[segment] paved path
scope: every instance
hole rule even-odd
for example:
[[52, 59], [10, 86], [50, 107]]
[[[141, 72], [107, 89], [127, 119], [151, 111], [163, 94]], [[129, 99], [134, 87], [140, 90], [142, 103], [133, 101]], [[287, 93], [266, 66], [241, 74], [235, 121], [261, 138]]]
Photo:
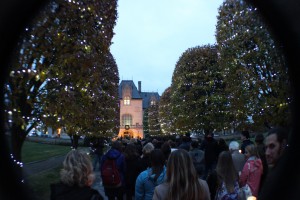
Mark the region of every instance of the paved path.
[[[61, 165], [65, 157], [64, 155], [62, 156], [58, 156], [52, 157], [46, 160], [38, 161], [25, 164], [24, 163], [23, 171], [24, 179], [26, 182], [26, 180], [29, 176], [36, 175], [42, 172], [44, 172], [59, 166]], [[96, 169], [95, 174], [96, 178], [94, 184], [91, 186], [95, 189], [98, 190], [100, 194], [104, 197], [105, 200], [107, 200], [107, 197], [105, 196], [104, 189], [102, 183], [102, 181], [100, 175], [100, 171]], [[88, 149], [79, 149], [83, 151], [88, 151]]]

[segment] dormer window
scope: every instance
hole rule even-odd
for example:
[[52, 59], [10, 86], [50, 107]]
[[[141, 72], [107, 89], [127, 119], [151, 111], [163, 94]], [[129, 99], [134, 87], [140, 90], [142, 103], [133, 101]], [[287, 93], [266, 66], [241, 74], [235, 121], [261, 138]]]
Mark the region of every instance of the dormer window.
[[124, 105], [130, 105], [130, 97], [129, 96], [125, 96], [124, 99]]
[[151, 106], [156, 105], [156, 101], [155, 100], [151, 100], [150, 104]]

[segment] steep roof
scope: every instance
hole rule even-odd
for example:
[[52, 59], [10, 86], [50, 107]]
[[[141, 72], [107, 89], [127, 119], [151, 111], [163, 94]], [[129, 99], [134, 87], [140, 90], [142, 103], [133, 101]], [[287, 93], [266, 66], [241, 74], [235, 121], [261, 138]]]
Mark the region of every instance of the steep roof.
[[132, 91], [132, 97], [130, 98], [135, 99], [140, 99], [142, 98], [135, 85], [133, 81], [131, 80], [122, 80], [120, 84], [119, 85], [119, 98], [122, 99], [122, 88], [126, 86], [127, 85], [131, 87]]
[[154, 99], [158, 102], [160, 99], [160, 94], [159, 96], [158, 92], [139, 92], [139, 91], [132, 80], [122, 80], [120, 84], [119, 85], [119, 98], [122, 99], [122, 90], [125, 86], [129, 86], [132, 90], [132, 99], [142, 99], [143, 101], [143, 109], [145, 109], [149, 107], [150, 106], [150, 102], [152, 98], [156, 98]]
[[141, 92], [141, 96], [143, 99], [143, 109], [145, 109], [149, 107], [150, 105], [151, 97], [154, 97], [157, 102], [160, 100], [160, 96], [159, 96], [158, 92]]

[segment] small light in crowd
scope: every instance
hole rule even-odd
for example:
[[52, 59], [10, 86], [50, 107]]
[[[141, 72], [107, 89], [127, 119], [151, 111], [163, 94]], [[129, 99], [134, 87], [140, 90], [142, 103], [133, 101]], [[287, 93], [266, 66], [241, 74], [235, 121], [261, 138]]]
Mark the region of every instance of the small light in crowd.
[[256, 197], [254, 196], [250, 196], [246, 199], [249, 200], [256, 200]]
[[239, 149], [239, 153], [242, 153], [241, 149]]

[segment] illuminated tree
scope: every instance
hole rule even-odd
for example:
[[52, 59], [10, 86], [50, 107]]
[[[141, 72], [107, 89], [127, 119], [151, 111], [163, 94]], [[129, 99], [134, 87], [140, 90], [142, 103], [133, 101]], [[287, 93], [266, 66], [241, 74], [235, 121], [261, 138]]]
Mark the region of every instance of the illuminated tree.
[[174, 117], [171, 112], [171, 89], [169, 86], [162, 94], [159, 104], [159, 122], [161, 126], [162, 133], [167, 135], [174, 134], [175, 132], [173, 119]]
[[[71, 124], [72, 119], [73, 126], [79, 124], [74, 130], [67, 126], [67, 131], [73, 132], [87, 127], [87, 125], [78, 123], [92, 118], [84, 116], [81, 109], [77, 110], [76, 105], [82, 103], [85, 112], [92, 101], [85, 92], [92, 96], [93, 91], [96, 95], [100, 89], [104, 97], [106, 96], [105, 102], [116, 98], [114, 91], [106, 91], [107, 88], [112, 89], [119, 84], [114, 85], [117, 80], [118, 73], [115, 66], [112, 62], [113, 59], [109, 52], [109, 48], [113, 34], [113, 29], [117, 15], [116, 10], [116, 1], [96, 1], [90, 0], [80, 1], [71, 1], [57, 0], [49, 3], [32, 22], [27, 27], [23, 35], [11, 65], [11, 71], [10, 76], [5, 86], [5, 101], [7, 116], [7, 124], [10, 129], [11, 143], [12, 151], [16, 159], [21, 160], [21, 151], [22, 145], [28, 133], [42, 121], [46, 124], [51, 124], [55, 129], [62, 125], [63, 119], [67, 119], [71, 120], [65, 125]], [[60, 92], [64, 89], [67, 91], [74, 89], [73, 94], [69, 96], [60, 97]], [[103, 116], [107, 106], [107, 110], [116, 109], [110, 104], [103, 107], [94, 107], [94, 111], [98, 109], [103, 110]], [[67, 112], [75, 117], [65, 116]], [[59, 97], [64, 98], [64, 101], [59, 101]], [[112, 76], [112, 81], [107, 77]], [[77, 122], [75, 114], [78, 114]], [[113, 86], [108, 86], [108, 82]], [[110, 102], [114, 105], [114, 100]]]
[[152, 136], [156, 136], [161, 134], [160, 124], [159, 123], [159, 119], [158, 104], [156, 103], [154, 104], [149, 106], [148, 111], [148, 120], [149, 134]]
[[200, 132], [206, 129], [211, 130], [216, 129], [220, 129], [224, 128], [226, 99], [223, 94], [223, 78], [218, 65], [217, 50], [215, 46], [207, 45], [203, 46], [200, 46], [186, 50], [179, 59], [173, 73], [171, 89], [171, 108], [174, 119], [174, 125], [178, 133], [183, 134], [187, 132]]
[[278, 124], [283, 125], [287, 125], [290, 114], [289, 105], [291, 101], [290, 84], [287, 75], [287, 67], [279, 44], [275, 43], [267, 27], [263, 22], [256, 8], [240, 0], [226, 0], [219, 9], [218, 20], [216, 30], [216, 37], [218, 45], [218, 50], [220, 54], [219, 62], [222, 68], [226, 84], [226, 95], [229, 101], [230, 111], [232, 114], [232, 121], [235, 125], [239, 125], [243, 128], [247, 127], [248, 116], [254, 120], [254, 125], [259, 127], [269, 123], [272, 125]]

